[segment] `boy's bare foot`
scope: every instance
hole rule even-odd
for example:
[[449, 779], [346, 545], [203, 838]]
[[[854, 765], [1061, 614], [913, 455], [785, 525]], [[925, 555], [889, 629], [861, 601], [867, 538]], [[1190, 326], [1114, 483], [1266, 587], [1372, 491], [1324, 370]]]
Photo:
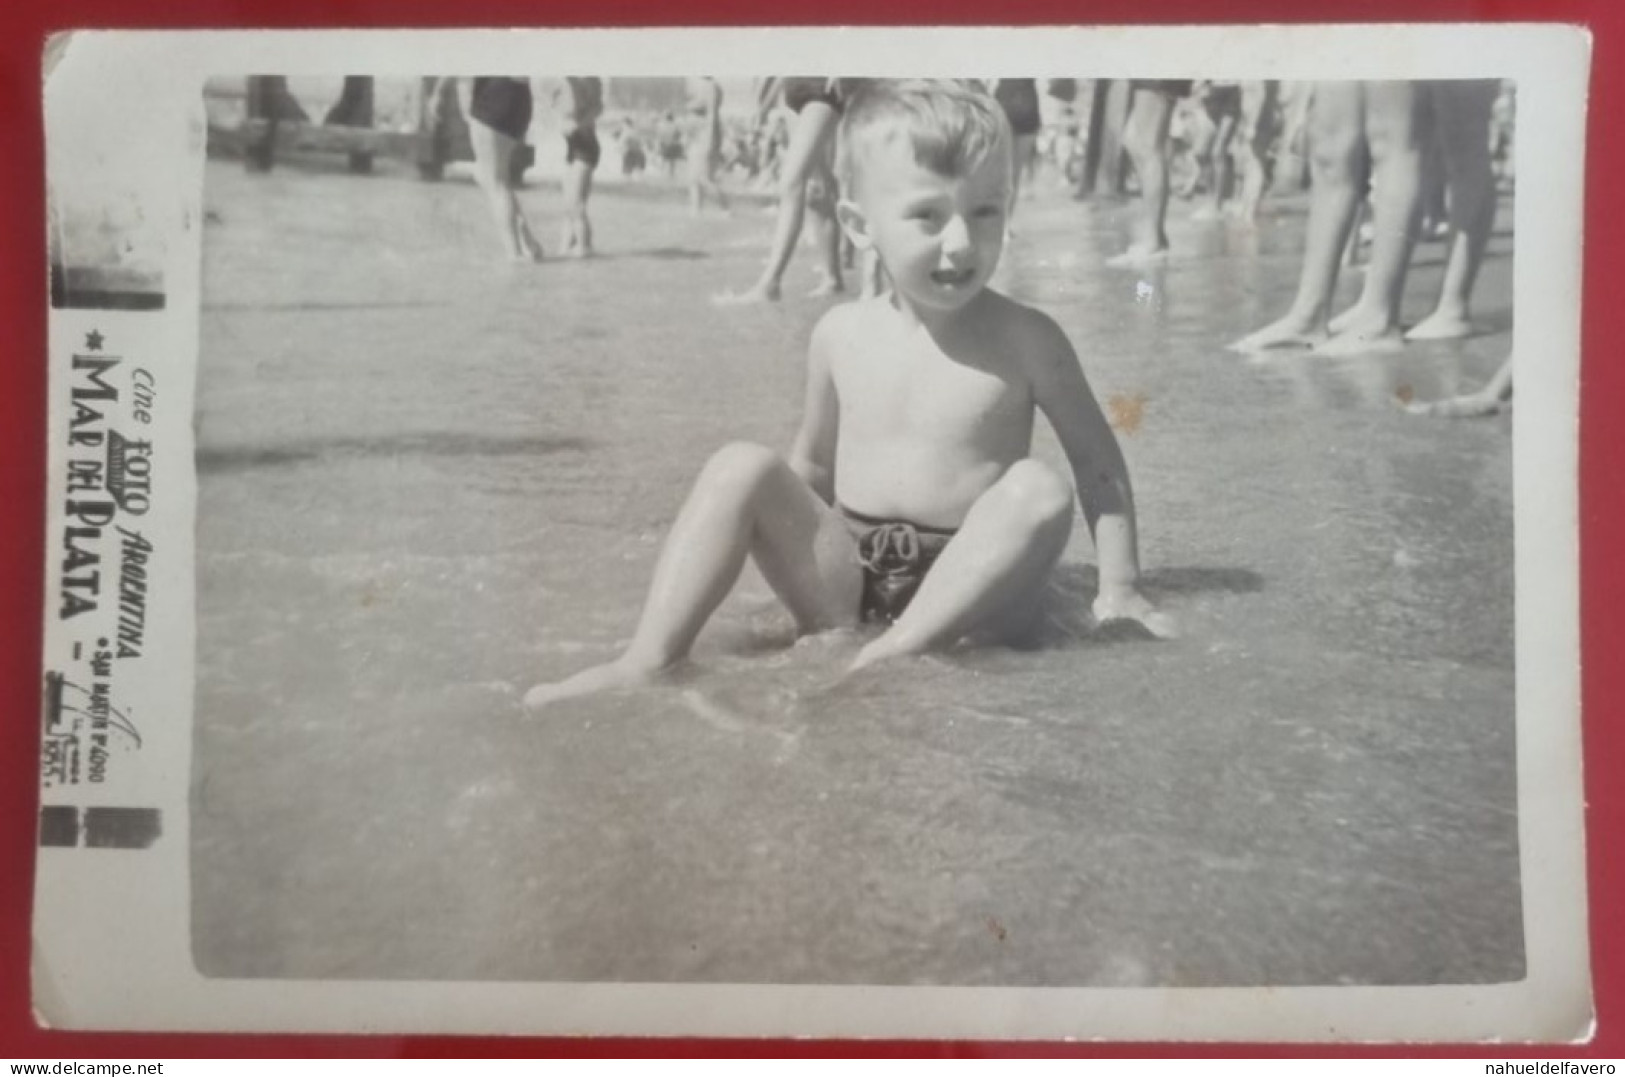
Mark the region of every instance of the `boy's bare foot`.
[[1230, 350], [1246, 354], [1259, 354], [1275, 351], [1307, 351], [1324, 343], [1328, 339], [1329, 333], [1290, 314], [1228, 345]]
[[717, 306], [736, 306], [779, 301], [781, 297], [781, 291], [778, 285], [774, 284], [759, 283], [744, 292], [723, 292], [712, 296], [712, 303]]
[[863, 647], [847, 670], [848, 675], [854, 674], [870, 666], [886, 660], [903, 656], [912, 652], [900, 646], [891, 638], [892, 633], [888, 632]]
[[1169, 259], [1169, 251], [1167, 247], [1155, 248], [1132, 246], [1123, 252], [1108, 259], [1106, 265], [1113, 268], [1143, 268], [1161, 264]]
[[1179, 636], [1177, 620], [1167, 613], [1159, 610], [1136, 589], [1121, 593], [1102, 592], [1096, 596], [1091, 611], [1097, 627], [1116, 622], [1132, 622], [1141, 626], [1152, 636], [1161, 640], [1172, 640]]
[[1472, 325], [1465, 316], [1459, 313], [1437, 310], [1403, 334], [1406, 340], [1417, 341], [1462, 339], [1472, 334]]
[[562, 681], [534, 686], [524, 695], [523, 704], [527, 711], [534, 713], [556, 702], [615, 689], [650, 683], [658, 677], [658, 671], [650, 671], [627, 664], [620, 658], [579, 672]]

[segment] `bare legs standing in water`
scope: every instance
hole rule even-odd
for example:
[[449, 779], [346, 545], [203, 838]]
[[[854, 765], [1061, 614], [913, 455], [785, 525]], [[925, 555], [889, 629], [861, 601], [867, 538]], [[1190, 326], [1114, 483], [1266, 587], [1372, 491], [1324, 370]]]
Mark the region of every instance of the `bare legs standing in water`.
[[818, 245], [823, 280], [813, 294], [837, 293], [843, 290], [835, 212], [836, 196], [831, 154], [839, 113], [839, 91], [835, 80], [800, 78], [769, 79], [762, 92], [763, 117], [779, 97], [797, 114], [781, 167], [775, 228], [767, 263], [761, 276], [744, 292], [719, 294], [713, 301], [723, 305], [777, 301], [782, 295], [782, 280], [792, 258], [806, 218], [810, 213]]
[[1165, 229], [1165, 221], [1169, 197], [1168, 140], [1174, 100], [1189, 85], [1151, 80], [1135, 80], [1131, 85], [1131, 101], [1123, 132], [1123, 144], [1133, 164], [1140, 186], [1140, 196], [1128, 250], [1108, 260], [1108, 265], [1133, 268], [1166, 260], [1169, 245]]
[[[1331, 355], [1395, 349], [1400, 346], [1399, 310], [1421, 196], [1421, 175], [1427, 116], [1417, 84], [1405, 82], [1316, 83], [1310, 117], [1313, 185], [1304, 259], [1297, 293], [1287, 315], [1232, 345], [1237, 351], [1260, 352], [1283, 347], [1316, 349]], [[1368, 175], [1375, 190], [1375, 237], [1361, 298], [1332, 325], [1330, 309], [1342, 256], [1364, 197]]]
[[1495, 219], [1496, 189], [1489, 144], [1489, 129], [1499, 85], [1494, 79], [1430, 82], [1427, 89], [1434, 110], [1435, 129], [1449, 202], [1450, 246], [1439, 301], [1434, 311], [1405, 334], [1407, 340], [1458, 339], [1471, 333], [1467, 306]]

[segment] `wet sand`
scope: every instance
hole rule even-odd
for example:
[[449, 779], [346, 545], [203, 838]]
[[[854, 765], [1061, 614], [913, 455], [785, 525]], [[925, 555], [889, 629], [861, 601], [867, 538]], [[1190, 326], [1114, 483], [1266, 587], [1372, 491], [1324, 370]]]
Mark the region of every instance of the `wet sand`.
[[[1476, 297], [1483, 336], [1382, 357], [1246, 360], [1222, 346], [1284, 311], [1296, 280], [1305, 206], [1301, 197], [1271, 202], [1257, 231], [1171, 212], [1175, 262], [1144, 274], [1103, 267], [1125, 239], [1128, 208], [1044, 194], [1021, 205], [999, 285], [1061, 321], [1108, 411], [1140, 420], [1122, 438], [1137, 489], [1147, 590], [1183, 622], [1184, 638], [1164, 644], [1085, 630], [1094, 552], [1079, 526], [1052, 595], [1056, 627], [1037, 651], [973, 650], [901, 663], [836, 686], [862, 638], [838, 635], [790, 645], [790, 624], [757, 578], [742, 584], [673, 682], [522, 715], [523, 689], [610, 656], [630, 631], [663, 531], [708, 452], [735, 437], [786, 445], [797, 418], [806, 335], [825, 303], [800, 298], [814, 278], [804, 252], [777, 308], [716, 311], [706, 297], [752, 280], [771, 222], [757, 207], [695, 223], [674, 194], [601, 192], [593, 207], [601, 259], [512, 268], [497, 262], [483, 203], [471, 185], [281, 169], [262, 177], [210, 163], [200, 385], [199, 649], [192, 820], [194, 955], [208, 975], [262, 977], [1061, 985], [1411, 984], [1509, 981], [1523, 975], [1514, 778], [1511, 444], [1509, 419], [1447, 423], [1402, 415], [1394, 399], [1465, 392], [1490, 377], [1510, 348], [1512, 236], [1500, 227]], [[1444, 250], [1418, 250], [1406, 321], [1430, 309]], [[549, 251], [561, 210], [556, 190], [522, 195]], [[1036, 451], [1061, 463], [1047, 429]]]

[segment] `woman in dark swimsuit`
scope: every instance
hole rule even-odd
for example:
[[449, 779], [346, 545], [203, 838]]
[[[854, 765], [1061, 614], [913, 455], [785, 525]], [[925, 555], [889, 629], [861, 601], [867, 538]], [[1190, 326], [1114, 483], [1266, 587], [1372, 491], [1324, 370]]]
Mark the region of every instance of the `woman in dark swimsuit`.
[[532, 117], [533, 101], [529, 80], [517, 78], [475, 77], [466, 99], [470, 140], [475, 156], [475, 178], [487, 198], [505, 254], [514, 261], [540, 261], [543, 251], [531, 230], [517, 199], [513, 169], [514, 156], [525, 140]]
[[758, 280], [744, 292], [719, 294], [713, 301], [728, 305], [779, 300], [783, 278], [792, 257], [807, 213], [811, 212], [822, 265], [823, 282], [814, 290], [814, 295], [835, 294], [843, 290], [839, 252], [839, 234], [835, 223], [836, 187], [832, 157], [834, 137], [842, 105], [842, 80], [812, 77], [768, 78], [761, 89], [758, 122], [763, 122], [777, 100], [797, 114], [781, 167], [776, 225], [767, 265]]

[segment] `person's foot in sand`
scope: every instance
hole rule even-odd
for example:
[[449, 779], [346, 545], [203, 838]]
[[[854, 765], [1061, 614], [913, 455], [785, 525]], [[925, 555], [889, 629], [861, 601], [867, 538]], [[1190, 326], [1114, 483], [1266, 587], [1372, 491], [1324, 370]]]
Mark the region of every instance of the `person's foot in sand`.
[[1316, 356], [1335, 357], [1361, 355], [1390, 354], [1403, 350], [1404, 338], [1397, 327], [1390, 326], [1382, 328], [1359, 326], [1351, 326], [1340, 333], [1336, 333], [1313, 349]]
[[[1316, 347], [1317, 353], [1330, 356], [1389, 353], [1402, 349], [1405, 337], [1389, 312], [1391, 307], [1388, 303], [1359, 301], [1329, 321], [1330, 339]], [[1369, 298], [1362, 295], [1362, 301]]]
[[1276, 351], [1308, 351], [1326, 342], [1330, 335], [1324, 327], [1316, 325], [1314, 319], [1299, 317], [1290, 313], [1284, 317], [1239, 339], [1229, 346], [1229, 350], [1246, 354], [1259, 354]]
[[1473, 328], [1464, 311], [1448, 310], [1441, 307], [1409, 329], [1404, 335], [1407, 341], [1428, 341], [1461, 339], [1472, 335]]

